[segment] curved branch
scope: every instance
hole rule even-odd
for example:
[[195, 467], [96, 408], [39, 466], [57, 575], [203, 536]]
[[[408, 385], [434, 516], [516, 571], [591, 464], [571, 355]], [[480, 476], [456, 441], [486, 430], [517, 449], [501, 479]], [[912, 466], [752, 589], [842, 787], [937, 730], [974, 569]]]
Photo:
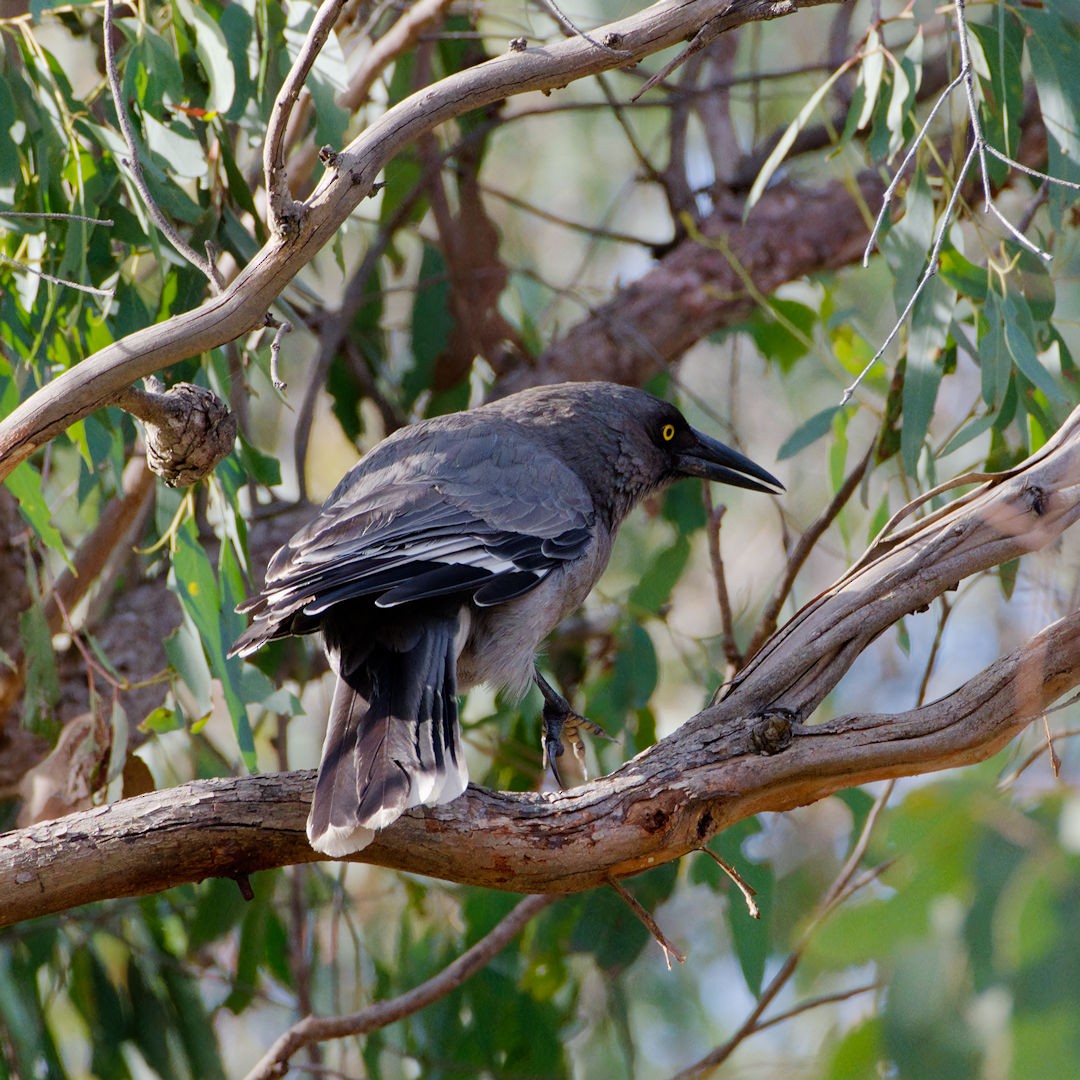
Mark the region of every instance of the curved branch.
[[487, 964], [541, 911], [555, 900], [555, 896], [533, 895], [524, 898], [483, 937], [438, 973], [412, 989], [392, 999], [377, 1002], [353, 1014], [327, 1017], [307, 1016], [283, 1033], [247, 1076], [245, 1080], [267, 1080], [284, 1075], [290, 1058], [306, 1045], [325, 1040], [367, 1034], [413, 1014], [459, 987]]
[[[781, 811], [869, 781], [969, 764], [992, 755], [1064, 693], [1080, 684], [1080, 611], [1061, 619], [936, 703], [896, 715], [846, 716], [814, 727], [791, 723], [787, 716], [807, 717], [867, 643], [902, 616], [924, 607], [965, 577], [1050, 544], [1080, 516], [1080, 408], [1048, 445], [1004, 478], [995, 478], [896, 540], [882, 539], [841, 581], [798, 613], [756, 656], [723, 698], [609, 776], [553, 797], [470, 789], [450, 805], [408, 813], [356, 858], [360, 861], [515, 892], [564, 893], [591, 888], [682, 856], [731, 824], [764, 810]], [[210, 876], [232, 876], [321, 858], [306, 842], [304, 824], [315, 776], [308, 772], [195, 782], [87, 811], [0, 837], [0, 925], [103, 898], [142, 894]]]
[[372, 193], [378, 173], [400, 150], [441, 123], [500, 100], [529, 91], [557, 89], [589, 75], [634, 62], [694, 35], [708, 22], [717, 29], [729, 29], [751, 20], [776, 18], [806, 7], [837, 0], [763, 0], [750, 10], [728, 14], [729, 0], [662, 0], [643, 11], [596, 30], [599, 40], [618, 40], [623, 57], [574, 38], [546, 46], [507, 53], [450, 76], [400, 102], [377, 119], [341, 153], [330, 157], [330, 166], [310, 198], [299, 205], [295, 228], [286, 236], [273, 236], [224, 292], [190, 311], [136, 332], [95, 353], [39, 390], [0, 423], [0, 480], [36, 450], [77, 421], [106, 404], [133, 382], [179, 361], [228, 342], [261, 325], [267, 310], [291, 279], [326, 245], [360, 202]]

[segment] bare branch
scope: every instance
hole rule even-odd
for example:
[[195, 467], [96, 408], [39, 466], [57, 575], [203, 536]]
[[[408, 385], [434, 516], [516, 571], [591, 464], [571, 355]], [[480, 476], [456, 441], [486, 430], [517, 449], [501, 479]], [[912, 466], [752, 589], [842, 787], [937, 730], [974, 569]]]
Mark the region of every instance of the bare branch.
[[245, 1080], [267, 1080], [284, 1075], [291, 1057], [299, 1050], [315, 1042], [366, 1034], [413, 1014], [456, 989], [490, 962], [524, 927], [528, 922], [554, 901], [557, 897], [534, 895], [523, 899], [487, 934], [436, 975], [396, 998], [375, 1003], [353, 1014], [333, 1017], [308, 1016], [281, 1035], [263, 1058], [247, 1076]]
[[855, 876], [881, 813], [891, 794], [893, 785], [889, 784], [878, 796], [848, 857], [826, 892], [820, 899], [797, 943], [766, 987], [762, 991], [754, 1007], [738, 1030], [724, 1043], [695, 1063], [677, 1074], [674, 1080], [688, 1080], [708, 1074], [728, 1059], [737, 1047], [757, 1030], [794, 1014], [797, 1010], [792, 1010], [771, 1021], [762, 1021], [762, 1015], [793, 975], [814, 933], [841, 901], [865, 881], [861, 880], [856, 883]]
[[273, 233], [282, 236], [292, 236], [299, 230], [303, 215], [303, 207], [292, 199], [285, 170], [284, 151], [285, 134], [290, 116], [309, 73], [332, 30], [346, 0], [324, 0], [315, 15], [305, 41], [279, 91], [271, 111], [263, 152], [264, 181], [268, 198], [268, 223]]
[[750, 917], [760, 919], [760, 910], [756, 902], [756, 892], [753, 888], [732, 865], [711, 849], [703, 846], [700, 850], [711, 857], [739, 890], [744, 898]]
[[822, 536], [857, 490], [872, 460], [876, 447], [876, 443], [871, 446], [845, 479], [830, 502], [822, 513], [801, 535], [785, 566], [783, 575], [762, 614], [746, 653], [752, 656], [775, 630], [779, 614], [790, 593], [797, 575]]
[[616, 878], [609, 878], [608, 883], [627, 905], [636, 917], [645, 927], [663, 951], [668, 970], [671, 970], [671, 962], [673, 958], [680, 963], [684, 963], [686, 958], [684, 954], [673, 945], [668, 938], [664, 935], [655, 919], [627, 889]]

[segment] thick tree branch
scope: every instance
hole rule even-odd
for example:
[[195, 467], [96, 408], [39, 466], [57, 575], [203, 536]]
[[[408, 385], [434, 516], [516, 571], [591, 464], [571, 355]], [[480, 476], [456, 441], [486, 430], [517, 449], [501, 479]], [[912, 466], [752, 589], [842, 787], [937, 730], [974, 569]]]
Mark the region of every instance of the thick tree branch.
[[[1080, 684], [1080, 612], [1071, 613], [937, 702], [897, 715], [846, 716], [814, 727], [789, 720], [808, 717], [868, 643], [904, 615], [921, 609], [965, 577], [1050, 544], [1080, 517], [1080, 408], [1041, 451], [1009, 474], [994, 478], [905, 532], [880, 540], [843, 579], [800, 611], [754, 658], [721, 700], [606, 778], [551, 797], [471, 789], [450, 805], [407, 814], [379, 836], [358, 860], [467, 883], [521, 892], [574, 892], [643, 870], [698, 848], [714, 833], [752, 814], [804, 805], [851, 785], [978, 762], [996, 752], [1061, 695]], [[81, 813], [0, 837], [0, 925], [104, 898], [146, 893], [209, 876], [231, 876], [318, 858], [303, 834], [314, 774], [291, 773], [192, 783]]]
[[783, 283], [855, 262], [860, 257], [870, 228], [862, 210], [879, 205], [885, 186], [876, 173], [866, 172], [852, 188], [838, 181], [813, 192], [790, 184], [772, 187], [744, 222], [742, 197], [726, 196], [700, 227], [700, 239], [685, 239], [647, 273], [621, 291], [544, 352], [535, 366], [507, 384], [508, 391], [526, 384], [598, 377], [639, 386], [676, 360], [711, 331], [744, 320], [759, 303], [745, 282], [752, 281], [757, 294], [770, 294]]
[[[0, 423], [0, 481], [19, 463], [72, 424], [109, 403], [131, 383], [186, 358], [228, 342], [261, 325], [268, 309], [290, 280], [327, 244], [360, 202], [372, 193], [377, 175], [390, 159], [424, 132], [469, 111], [524, 92], [561, 88], [573, 81], [638, 60], [695, 35], [705, 24], [724, 30], [751, 20], [780, 17], [798, 10], [794, 0], [759, 3], [749, 10], [728, 15], [729, 0], [662, 0], [643, 11], [596, 30], [599, 40], [618, 41], [623, 57], [573, 38], [547, 46], [508, 53], [450, 76], [406, 99], [379, 117], [341, 153], [332, 156], [326, 173], [309, 199], [297, 205], [296, 227], [285, 236], [274, 236], [220, 295], [211, 298], [199, 307], [132, 334], [92, 355], [39, 390]], [[802, 8], [836, 0], [802, 0]]]

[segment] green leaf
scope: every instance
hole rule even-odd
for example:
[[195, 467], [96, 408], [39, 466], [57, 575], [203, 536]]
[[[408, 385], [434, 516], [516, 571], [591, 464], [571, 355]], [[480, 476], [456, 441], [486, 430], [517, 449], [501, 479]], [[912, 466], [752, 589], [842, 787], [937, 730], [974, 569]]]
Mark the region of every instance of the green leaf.
[[[53, 1040], [40, 996], [38, 974], [29, 960], [26, 948], [17, 937], [0, 940], [0, 1029], [4, 1034], [5, 1048], [0, 1053], [0, 1075], [9, 1075], [18, 1080], [23, 1077], [47, 1076], [52, 1080], [65, 1080], [69, 1074], [63, 1068]], [[6, 1073], [8, 1066], [13, 1071]]]
[[951, 245], [946, 244], [940, 253], [938, 276], [960, 294], [980, 303], [986, 299], [988, 288], [988, 279], [987, 270], [970, 262]]
[[5, 484], [15, 497], [21, 514], [41, 540], [51, 549], [59, 554], [70, 567], [71, 563], [63, 537], [53, 523], [53, 516], [44, 494], [41, 475], [27, 460], [17, 466], [5, 480]]
[[781, 298], [771, 298], [766, 309], [756, 312], [750, 328], [756, 344], [765, 358], [776, 362], [786, 374], [799, 359], [807, 355], [813, 346], [812, 334], [818, 317], [815, 310], [799, 302]]
[[826, 1080], [864, 1080], [869, 1077], [887, 1074], [886, 1055], [883, 1043], [883, 1026], [880, 1017], [874, 1016], [863, 1021], [845, 1034], [833, 1052], [824, 1076]]
[[160, 983], [149, 973], [144, 972], [142, 959], [137, 952], [129, 955], [126, 972], [126, 981], [131, 1011], [131, 1039], [147, 1063], [162, 1080], [180, 1080], [183, 1074], [178, 1071], [169, 1047], [168, 1037], [172, 1020], [165, 1002], [160, 997]]
[[828, 94], [836, 82], [848, 69], [849, 65], [845, 63], [836, 70], [812, 93], [781, 137], [761, 168], [747, 196], [743, 214], [744, 219], [753, 207], [757, 203], [797, 137], [821, 102]]
[[1010, 292], [1004, 301], [1003, 316], [1005, 339], [1008, 350], [1020, 372], [1052, 402], [1063, 404], [1068, 402], [1067, 395], [1039, 358], [1034, 347], [1034, 327], [1029, 307], [1022, 298]]
[[190, 1074], [200, 1080], [225, 1080], [215, 1029], [201, 999], [198, 982], [186, 974], [177, 966], [165, 963], [160, 969], [174, 1013], [181, 1046], [189, 1064]]
[[[230, 599], [240, 591], [235, 579], [239, 576], [229, 544], [221, 546], [223, 567], [231, 568], [230, 575], [234, 580], [224, 596], [204, 550], [195, 536], [193, 522], [189, 520], [176, 533], [173, 568], [177, 594], [185, 613], [197, 630], [207, 655], [210, 671], [219, 679], [245, 764], [253, 772], [257, 767], [253, 736], [245, 703], [240, 691], [242, 662], [236, 658], [227, 658], [226, 653], [233, 640], [233, 632], [240, 624]], [[180, 641], [179, 634], [172, 641]]]
[[946, 344], [956, 302], [956, 292], [935, 276], [930, 278], [913, 306], [904, 377], [901, 438], [901, 457], [907, 474], [914, 477], [922, 448], [926, 440], [942, 376], [941, 356]]
[[628, 600], [629, 606], [650, 615], [656, 615], [669, 602], [672, 591], [679, 580], [688, 560], [690, 547], [685, 536], [679, 535], [673, 544], [656, 555], [639, 579]]
[[1007, 393], [1012, 365], [1012, 358], [1006, 342], [1005, 309], [1003, 300], [996, 290], [990, 290], [987, 294], [979, 324], [979, 346], [977, 354], [982, 376], [982, 396], [985, 403], [994, 411], [1001, 409]]
[[664, 520], [673, 524], [683, 535], [687, 535], [704, 527], [707, 521], [707, 513], [702, 496], [702, 488], [701, 484], [678, 483], [671, 486], [664, 495], [661, 512]]
[[60, 721], [56, 713], [56, 707], [60, 699], [60, 684], [56, 656], [52, 646], [52, 637], [45, 619], [43, 605], [34, 603], [19, 616], [20, 639], [25, 660], [23, 700], [23, 723], [32, 731], [53, 743], [60, 732]]
[[436, 359], [443, 351], [452, 331], [453, 323], [449, 308], [449, 287], [446, 264], [440, 251], [432, 245], [425, 244], [421, 266], [419, 290], [412, 316], [412, 342], [413, 366], [408, 369], [402, 383], [407, 403], [411, 406], [423, 391], [432, 385]]
[[840, 406], [833, 406], [815, 414], [801, 424], [792, 435], [788, 437], [777, 452], [777, 460], [782, 461], [795, 455], [831, 431], [834, 419], [840, 410]]
[[867, 35], [863, 61], [860, 65], [856, 84], [863, 90], [860, 110], [856, 125], [856, 130], [862, 130], [869, 124], [876, 107], [885, 72], [886, 60], [877, 29], [872, 26]]
[[[1047, 4], [1040, 10], [1023, 4], [1016, 8], [1017, 13], [1030, 30], [1027, 41], [1040, 110], [1046, 130], [1048, 158], [1046, 168], [1048, 175], [1080, 183], [1080, 127], [1076, 124], [1080, 111], [1080, 36], [1078, 32], [1074, 0], [1067, 0], [1062, 5]], [[1076, 192], [1058, 185], [1050, 185], [1049, 196], [1052, 222], [1055, 228], [1062, 228], [1067, 211], [1075, 204]]]
[[883, 250], [889, 265], [894, 271], [894, 296], [897, 312], [903, 311], [913, 295], [926, 268], [928, 252], [935, 232], [936, 218], [934, 199], [925, 173], [920, 170], [915, 175], [906, 195], [904, 217], [890, 229], [883, 242]]
[[190, 0], [176, 0], [177, 6], [186, 22], [191, 26], [195, 36], [195, 49], [210, 84], [210, 91], [207, 104], [209, 108], [220, 113], [227, 113], [231, 108], [236, 90], [236, 80], [229, 45], [219, 24], [206, 9]]
[[[1019, 20], [1001, 7], [995, 20], [985, 23], [971, 21], [968, 26], [974, 38], [973, 53], [981, 48], [982, 62], [978, 64], [982, 97], [980, 112], [984, 135], [992, 146], [1010, 156], [1016, 156], [1020, 132], [1020, 122], [1024, 109], [1024, 84], [1022, 64], [1023, 34]], [[988, 156], [991, 183], [998, 185], [1005, 181], [1009, 167], [998, 159]]]

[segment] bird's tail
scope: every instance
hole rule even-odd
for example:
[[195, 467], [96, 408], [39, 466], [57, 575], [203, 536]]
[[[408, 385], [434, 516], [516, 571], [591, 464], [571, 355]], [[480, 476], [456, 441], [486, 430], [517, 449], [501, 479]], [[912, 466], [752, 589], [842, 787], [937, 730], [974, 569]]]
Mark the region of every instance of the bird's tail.
[[447, 802], [462, 794], [469, 780], [460, 740], [456, 691], [456, 640], [460, 623], [457, 614], [435, 619], [429, 614], [421, 620], [402, 617], [380, 631], [376, 641], [357, 642], [331, 625], [324, 627], [328, 648], [338, 673], [307, 832], [313, 848], [336, 858], [358, 851], [372, 841], [375, 831], [387, 827], [409, 807]]

